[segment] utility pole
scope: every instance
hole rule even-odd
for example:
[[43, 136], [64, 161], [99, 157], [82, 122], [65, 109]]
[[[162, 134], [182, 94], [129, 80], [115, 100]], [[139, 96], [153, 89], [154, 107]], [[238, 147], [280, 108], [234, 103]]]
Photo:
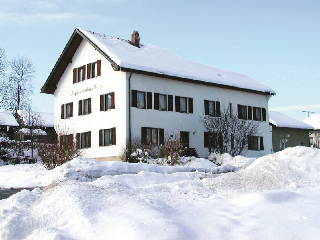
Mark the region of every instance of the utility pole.
[[307, 112], [308, 114], [308, 118], [310, 115], [310, 113], [314, 113], [316, 112], [305, 110], [301, 112]]

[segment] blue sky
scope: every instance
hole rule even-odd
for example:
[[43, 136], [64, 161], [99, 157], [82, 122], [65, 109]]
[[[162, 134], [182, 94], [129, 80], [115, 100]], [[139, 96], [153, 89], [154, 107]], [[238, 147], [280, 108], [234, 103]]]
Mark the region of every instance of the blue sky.
[[308, 115], [301, 110], [310, 110], [320, 114], [320, 13], [320, 1], [306, 0], [302, 1], [286, 0], [271, 1], [253, 0], [234, 1], [228, 0], [207, 1], [203, 0], [194, 1], [188, 0], [181, 1], [111, 0], [67, 0], [0, 0], [0, 47], [5, 49], [8, 59], [21, 55], [27, 56], [36, 67], [35, 92], [33, 103], [36, 110], [41, 111], [53, 112], [53, 95], [40, 94], [40, 89], [43, 85], [75, 28], [81, 28], [122, 38], [129, 39], [133, 30], [139, 30], [142, 43], [152, 44], [169, 49], [190, 60], [211, 66], [246, 74], [267, 85], [274, 89], [277, 94], [269, 100], [269, 110], [276, 110], [300, 120], [304, 119]]

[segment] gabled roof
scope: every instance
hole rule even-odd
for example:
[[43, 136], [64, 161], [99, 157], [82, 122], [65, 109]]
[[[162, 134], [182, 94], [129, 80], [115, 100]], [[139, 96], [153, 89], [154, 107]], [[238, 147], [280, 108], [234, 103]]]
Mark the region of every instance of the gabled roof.
[[16, 120], [10, 111], [4, 110], [5, 109], [0, 109], [0, 125], [5, 126], [19, 126], [18, 122]]
[[307, 129], [312, 130], [313, 128], [312, 126], [296, 119], [290, 117], [286, 115], [279, 112], [273, 111], [269, 111], [269, 123], [274, 126], [279, 127], [289, 128], [302, 129]]
[[303, 122], [304, 122], [310, 125], [316, 130], [320, 130], [320, 114], [314, 114], [316, 115], [311, 115], [311, 116], [303, 120]]
[[139, 48], [132, 45], [129, 41], [106, 35], [80, 29], [76, 29], [70, 39], [41, 90], [44, 93], [53, 94], [57, 84], [72, 58], [83, 38], [87, 41], [109, 61], [114, 70], [119, 71], [133, 72], [178, 80], [217, 86], [220, 87], [259, 93], [261, 94], [274, 95], [275, 93], [271, 88], [245, 75], [204, 65], [187, 60], [181, 57], [170, 50], [151, 45], [141, 44]]

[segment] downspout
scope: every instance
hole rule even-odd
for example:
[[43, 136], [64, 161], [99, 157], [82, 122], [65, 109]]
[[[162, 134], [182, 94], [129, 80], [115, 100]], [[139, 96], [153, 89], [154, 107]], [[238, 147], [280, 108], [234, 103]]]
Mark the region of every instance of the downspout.
[[130, 72], [128, 85], [129, 85], [128, 103], [129, 109], [129, 145], [131, 148], [131, 108], [130, 104], [131, 94], [131, 80], [132, 72]]

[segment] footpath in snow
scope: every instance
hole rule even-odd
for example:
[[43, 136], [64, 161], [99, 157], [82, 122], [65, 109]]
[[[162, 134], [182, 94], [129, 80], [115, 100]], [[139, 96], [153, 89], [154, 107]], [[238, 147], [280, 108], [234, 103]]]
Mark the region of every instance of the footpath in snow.
[[253, 160], [241, 157], [225, 158], [226, 165], [219, 167], [204, 159], [185, 160], [186, 166], [162, 166], [143, 164], [132, 164], [120, 162], [100, 162], [83, 158], [79, 158], [50, 171], [46, 170], [39, 165], [0, 166], [0, 187], [28, 187], [42, 186], [44, 189], [37, 188], [32, 191], [26, 190], [0, 201], [0, 239], [158, 239], [320, 239], [320, 150], [302, 147], [287, 149], [281, 152]]

